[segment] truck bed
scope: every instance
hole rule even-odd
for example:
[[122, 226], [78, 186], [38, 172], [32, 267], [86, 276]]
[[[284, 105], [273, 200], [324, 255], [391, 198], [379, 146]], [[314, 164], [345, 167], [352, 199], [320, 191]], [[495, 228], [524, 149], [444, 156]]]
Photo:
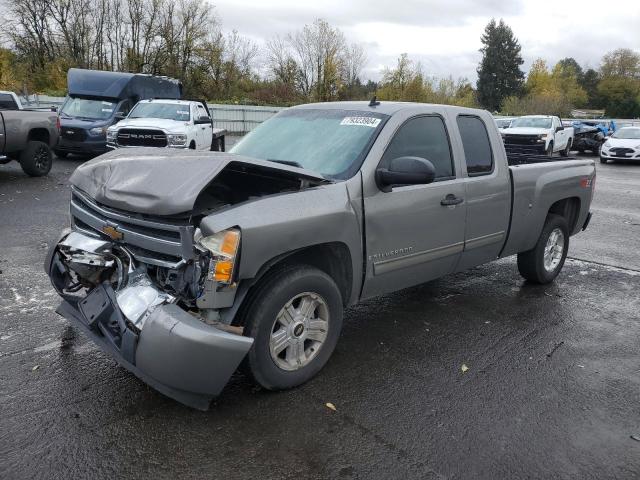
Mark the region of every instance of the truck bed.
[[544, 154], [540, 154], [523, 152], [513, 152], [507, 151], [507, 155], [508, 165], [511, 166], [523, 165], [539, 163], [545, 163], [561, 161], [576, 160], [581, 160], [577, 157], [566, 157], [558, 156], [550, 157]]
[[[551, 206], [551, 199], [566, 198], [575, 199], [578, 207], [591, 204], [592, 182], [595, 176], [595, 164], [593, 160], [565, 157], [526, 156], [509, 159], [509, 166], [512, 194], [512, 214], [507, 242], [500, 256], [506, 256], [531, 249], [537, 241], [537, 237], [530, 232], [540, 232]], [[571, 235], [580, 230], [588, 214], [588, 209], [577, 208], [578, 217], [569, 227]]]

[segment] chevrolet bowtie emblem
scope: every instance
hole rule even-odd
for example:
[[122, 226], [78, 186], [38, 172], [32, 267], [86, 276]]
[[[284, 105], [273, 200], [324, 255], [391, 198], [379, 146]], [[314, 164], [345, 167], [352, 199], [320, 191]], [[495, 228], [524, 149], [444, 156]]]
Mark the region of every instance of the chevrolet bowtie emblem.
[[118, 241], [118, 240], [122, 240], [123, 236], [124, 235], [120, 232], [114, 227], [112, 226], [108, 225], [103, 227], [102, 228], [102, 232], [104, 233], [112, 239]]

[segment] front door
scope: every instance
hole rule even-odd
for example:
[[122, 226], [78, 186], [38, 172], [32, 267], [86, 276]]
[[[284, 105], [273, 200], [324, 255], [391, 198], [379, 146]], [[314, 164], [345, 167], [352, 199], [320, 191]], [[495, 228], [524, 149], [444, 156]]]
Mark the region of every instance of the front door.
[[436, 170], [436, 179], [432, 184], [394, 187], [390, 192], [378, 191], [364, 199], [366, 251], [366, 276], [362, 296], [368, 297], [422, 283], [450, 273], [454, 270], [464, 246], [465, 214], [466, 209], [464, 181], [455, 167], [449, 139], [443, 118], [438, 115], [424, 115], [409, 119], [399, 128], [383, 155], [380, 166], [385, 167], [395, 158], [405, 156], [416, 156], [432, 161]]

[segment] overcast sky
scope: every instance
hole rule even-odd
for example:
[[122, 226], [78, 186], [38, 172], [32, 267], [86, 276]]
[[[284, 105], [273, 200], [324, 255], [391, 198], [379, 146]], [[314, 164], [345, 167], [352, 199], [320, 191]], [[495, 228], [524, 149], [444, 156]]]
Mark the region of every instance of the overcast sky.
[[394, 65], [397, 57], [405, 51], [414, 61], [420, 61], [426, 74], [437, 76], [466, 77], [475, 82], [477, 65], [480, 58], [480, 37], [487, 23], [492, 17], [504, 19], [512, 28], [520, 42], [525, 63], [522, 69], [526, 72], [534, 59], [542, 56], [552, 65], [561, 58], [572, 56], [583, 66], [597, 68], [604, 53], [619, 47], [632, 48], [640, 53], [640, 0], [618, 0], [610, 2], [599, 0], [441, 0], [397, 0], [393, 2], [378, 0], [328, 0], [309, 2], [298, 0], [212, 0], [225, 30], [236, 30], [260, 44], [275, 34], [285, 35], [320, 17], [342, 30], [349, 41], [361, 42], [367, 51], [368, 63], [363, 74], [363, 78], [378, 80], [382, 67]]

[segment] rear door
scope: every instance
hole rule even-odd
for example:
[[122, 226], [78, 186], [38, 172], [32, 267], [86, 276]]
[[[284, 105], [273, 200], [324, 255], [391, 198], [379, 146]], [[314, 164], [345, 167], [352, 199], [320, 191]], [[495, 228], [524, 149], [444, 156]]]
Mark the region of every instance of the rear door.
[[[364, 197], [367, 278], [363, 288], [362, 297], [368, 297], [422, 283], [453, 272], [463, 248], [466, 205], [464, 200], [465, 190], [464, 182], [454, 161], [448, 130], [443, 117], [438, 114], [413, 116], [399, 126], [384, 152], [378, 167], [385, 167], [395, 158], [403, 156], [417, 156], [432, 161], [436, 170], [436, 182], [424, 185], [399, 186], [386, 193], [378, 189]], [[458, 203], [446, 202], [453, 199]]]
[[461, 271], [497, 258], [505, 241], [511, 210], [511, 188], [508, 169], [502, 153], [501, 141], [492, 125], [487, 125], [480, 116], [468, 114], [459, 114], [456, 118], [466, 173], [465, 185], [466, 211], [466, 225], [464, 250], [456, 270]]

